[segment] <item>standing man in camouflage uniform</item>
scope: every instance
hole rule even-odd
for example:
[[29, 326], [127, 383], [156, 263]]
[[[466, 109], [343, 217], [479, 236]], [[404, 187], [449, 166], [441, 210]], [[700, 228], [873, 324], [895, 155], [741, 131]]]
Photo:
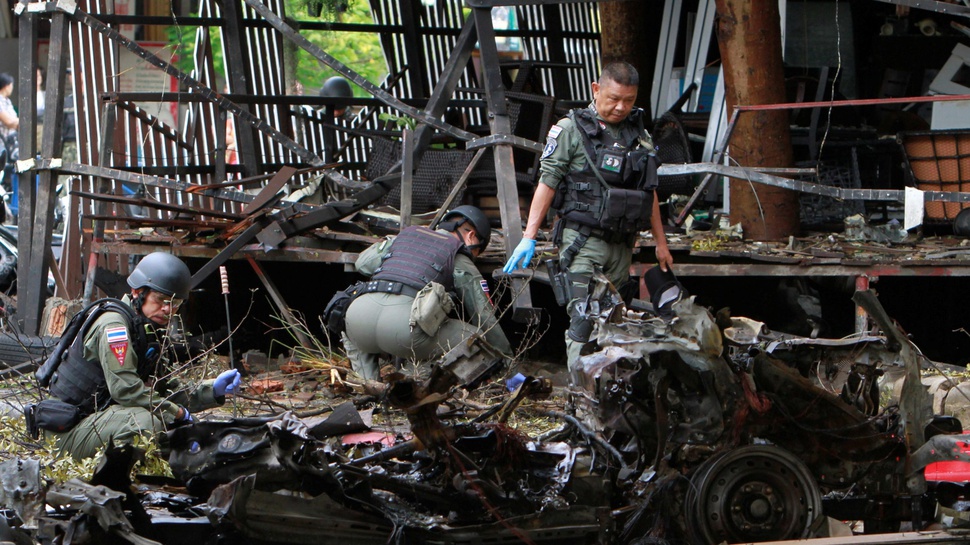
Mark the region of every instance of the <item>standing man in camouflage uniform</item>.
[[113, 306], [97, 315], [92, 315], [90, 323], [83, 325], [50, 382], [50, 392], [62, 401], [79, 408], [81, 420], [69, 430], [56, 434], [58, 448], [78, 459], [92, 456], [111, 440], [116, 444], [130, 441], [137, 435], [150, 436], [171, 426], [192, 421], [190, 412], [224, 404], [226, 394], [233, 394], [241, 379], [237, 370], [225, 371], [214, 380], [206, 380], [193, 389], [186, 389], [169, 376], [161, 358], [162, 345], [155, 332], [168, 326], [172, 316], [189, 294], [191, 275], [187, 266], [174, 255], [157, 251], [142, 259], [127, 280], [132, 292], [116, 303], [128, 307]]
[[[485, 281], [473, 262], [489, 243], [491, 227], [485, 214], [476, 207], [463, 205], [445, 214], [436, 230], [417, 226], [407, 227], [398, 235], [376, 243], [360, 254], [355, 264], [357, 271], [371, 278], [347, 309], [344, 346], [355, 372], [367, 379], [380, 380], [379, 357], [392, 356], [419, 363], [436, 359], [452, 348], [476, 336], [482, 337], [494, 349], [508, 357], [511, 353], [510, 343], [498, 323]], [[455, 294], [460, 302], [459, 312], [461, 319], [447, 317], [452, 305], [451, 294]]]
[[568, 365], [573, 367], [590, 335], [591, 326], [576, 308], [578, 302], [585, 297], [588, 281], [596, 266], [602, 267], [609, 280], [618, 288], [628, 281], [634, 243], [638, 232], [650, 228], [656, 243], [656, 258], [665, 272], [673, 262], [667, 244], [655, 189], [657, 161], [652, 139], [643, 126], [644, 111], [634, 107], [638, 92], [639, 79], [635, 68], [624, 62], [615, 62], [604, 67], [599, 82], [592, 82], [593, 102], [586, 108], [573, 111], [550, 129], [540, 165], [541, 176], [536, 188], [523, 236], [503, 270], [509, 273], [520, 267], [528, 267], [535, 253], [535, 239], [550, 207], [556, 208], [560, 215], [554, 239], [558, 245], [562, 269], [569, 272], [573, 296], [567, 307], [572, 321], [566, 335]]

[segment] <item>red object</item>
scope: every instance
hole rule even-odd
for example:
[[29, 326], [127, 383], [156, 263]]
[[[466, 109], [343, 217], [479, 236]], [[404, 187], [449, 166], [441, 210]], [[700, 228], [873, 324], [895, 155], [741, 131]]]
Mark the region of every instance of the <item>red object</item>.
[[[961, 482], [970, 482], [970, 462], [956, 461], [941, 461], [928, 464], [924, 470], [925, 480], [930, 481]], [[964, 454], [970, 455], [970, 443], [964, 442], [959, 442], [958, 446]]]

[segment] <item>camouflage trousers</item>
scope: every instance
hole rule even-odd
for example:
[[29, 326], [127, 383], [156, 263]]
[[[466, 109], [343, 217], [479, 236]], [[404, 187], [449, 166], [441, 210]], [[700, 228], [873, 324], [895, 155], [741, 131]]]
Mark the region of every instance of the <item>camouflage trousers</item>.
[[434, 335], [429, 335], [416, 326], [411, 328], [410, 317], [414, 297], [381, 293], [370, 293], [359, 296], [348, 308], [346, 318], [346, 332], [344, 336], [344, 348], [355, 372], [366, 379], [380, 380], [380, 357], [393, 357], [398, 359], [399, 369], [407, 374], [420, 376], [430, 368], [426, 363], [440, 357], [454, 347], [481, 333], [478, 329], [464, 321], [452, 318], [446, 319]]
[[68, 432], [56, 434], [58, 450], [77, 459], [93, 457], [100, 448], [113, 441], [115, 445], [131, 442], [138, 435], [149, 437], [166, 430], [164, 422], [149, 410], [139, 407], [125, 407], [118, 405], [114, 405], [86, 417]]
[[[626, 243], [611, 243], [591, 236], [575, 256], [568, 269], [571, 276], [585, 279], [585, 281], [573, 281], [573, 293], [586, 294], [588, 279], [593, 275], [595, 265], [601, 267], [606, 276], [614, 286], [619, 287], [629, 279], [633, 249]], [[581, 348], [586, 344], [571, 339], [567, 330], [565, 337], [568, 367], [572, 368], [579, 359]], [[579, 235], [578, 231], [566, 228], [563, 233], [563, 238], [559, 247], [561, 255]], [[581, 297], [574, 297], [567, 305], [567, 311], [571, 318], [576, 312], [576, 306], [580, 301]]]

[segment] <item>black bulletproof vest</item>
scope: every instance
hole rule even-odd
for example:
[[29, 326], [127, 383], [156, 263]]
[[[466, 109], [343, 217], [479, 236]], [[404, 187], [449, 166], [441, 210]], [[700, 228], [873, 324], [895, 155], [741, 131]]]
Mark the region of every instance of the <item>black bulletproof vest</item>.
[[157, 358], [145, 357], [149, 344], [145, 327], [147, 321], [138, 317], [133, 309], [121, 301], [107, 301], [107, 303], [91, 308], [84, 319], [84, 323], [73, 340], [63, 338], [61, 342], [71, 342], [70, 347], [52, 380], [49, 389], [52, 394], [63, 401], [79, 408], [84, 416], [107, 407], [111, 402], [103, 369], [99, 360], [88, 360], [83, 357], [85, 336], [96, 319], [105, 312], [116, 312], [124, 316], [129, 334], [130, 347], [135, 353], [138, 363], [138, 375], [146, 381], [154, 370], [154, 364]]
[[643, 110], [635, 109], [621, 125], [619, 135], [615, 138], [602, 124], [590, 107], [571, 111], [569, 116], [579, 129], [588, 159], [583, 170], [568, 172], [564, 178], [565, 194], [560, 212], [563, 217], [585, 225], [596, 226], [600, 224], [603, 202], [607, 190], [594, 172], [595, 168], [609, 187], [631, 189], [645, 189], [637, 187], [641, 173], [633, 168], [634, 162], [645, 161], [649, 151], [641, 147], [640, 138], [644, 131], [642, 120]]
[[390, 252], [386, 254], [380, 266], [371, 279], [398, 282], [419, 290], [431, 282], [436, 282], [443, 285], [447, 291], [454, 291], [454, 257], [465, 245], [452, 233], [435, 231], [423, 226], [412, 226], [404, 229], [394, 240]]

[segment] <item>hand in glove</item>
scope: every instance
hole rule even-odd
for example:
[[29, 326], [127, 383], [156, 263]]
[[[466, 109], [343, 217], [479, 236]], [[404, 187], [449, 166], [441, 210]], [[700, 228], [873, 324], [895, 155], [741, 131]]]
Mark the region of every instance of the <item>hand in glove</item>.
[[175, 419], [176, 423], [193, 423], [194, 420], [189, 411], [184, 407], [179, 407], [179, 412]]
[[215, 380], [213, 387], [214, 393], [216, 397], [222, 397], [228, 394], [234, 394], [241, 381], [241, 377], [239, 371], [234, 369], [222, 372]]
[[536, 243], [535, 239], [523, 238], [514, 250], [511, 256], [502, 270], [506, 273], [510, 273], [514, 271], [518, 268], [527, 268], [530, 264], [534, 256]]

